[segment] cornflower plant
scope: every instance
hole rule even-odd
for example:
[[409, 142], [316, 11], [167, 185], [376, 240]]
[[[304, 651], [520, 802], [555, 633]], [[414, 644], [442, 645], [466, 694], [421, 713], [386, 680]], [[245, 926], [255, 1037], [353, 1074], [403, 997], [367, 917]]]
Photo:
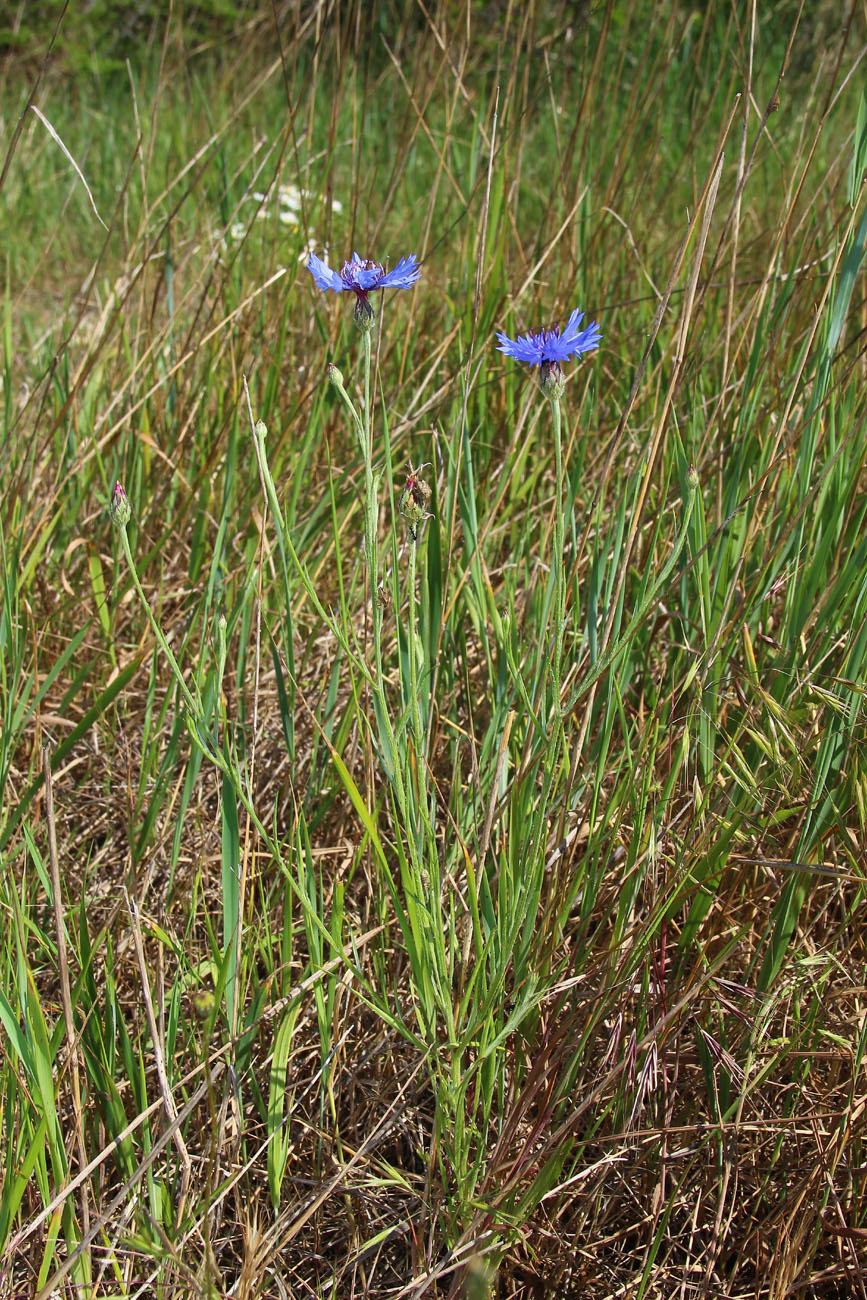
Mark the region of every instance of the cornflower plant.
[[420, 696], [416, 590], [417, 546], [432, 491], [411, 465], [397, 505], [409, 530], [407, 625], [404, 687], [405, 713], [395, 726], [385, 690], [382, 641], [383, 608], [379, 598], [377, 528], [381, 474], [375, 473], [370, 398], [372, 349], [371, 340], [376, 314], [368, 296], [380, 288], [410, 289], [421, 275], [415, 255], [402, 258], [391, 272], [355, 253], [338, 273], [313, 255], [307, 266], [319, 290], [355, 294], [354, 319], [363, 341], [363, 406], [360, 412], [347, 391], [341, 371], [329, 364], [328, 376], [348, 413], [357, 438], [365, 470], [365, 554], [374, 643], [374, 660], [371, 673], [379, 746], [404, 838], [395, 837], [402, 889], [400, 895], [385, 859], [379, 859], [403, 930], [414, 975], [418, 1018], [427, 1047], [432, 1053], [431, 1069], [442, 1105], [439, 1111], [445, 1132], [452, 1129], [461, 1086], [462, 1054], [454, 1048], [456, 1037], [448, 944], [448, 924], [444, 918], [439, 858], [425, 762], [425, 738]]
[[[307, 266], [317, 287], [323, 292], [350, 292], [355, 294], [354, 319], [362, 335], [364, 352], [363, 374], [364, 400], [361, 418], [345, 389], [341, 373], [333, 366], [329, 366], [329, 376], [348, 411], [357, 435], [365, 469], [365, 487], [367, 526], [367, 557], [370, 573], [374, 611], [376, 606], [376, 485], [374, 480], [370, 390], [372, 350], [371, 337], [376, 313], [369, 299], [370, 293], [387, 288], [409, 289], [419, 280], [421, 271], [415, 254], [401, 258], [393, 270], [387, 273], [382, 266], [355, 253], [338, 273], [314, 254], [310, 256]], [[377, 670], [381, 670], [380, 646], [376, 645]], [[382, 624], [374, 612], [375, 636]]]
[[322, 291], [355, 293], [354, 319], [363, 337], [363, 407], [360, 415], [346, 389], [342, 373], [331, 363], [328, 367], [328, 375], [349, 415], [357, 438], [365, 473], [365, 547], [373, 625], [375, 696], [380, 734], [385, 736], [387, 747], [386, 763], [389, 777], [397, 782], [397, 792], [400, 799], [402, 781], [399, 773], [394, 734], [384, 693], [381, 638], [382, 630], [382, 610], [378, 598], [378, 539], [377, 534], [379, 479], [374, 472], [370, 390], [372, 357], [371, 337], [375, 319], [375, 311], [369, 299], [371, 293], [385, 288], [410, 289], [420, 278], [421, 272], [415, 254], [401, 258], [393, 270], [387, 273], [380, 264], [361, 258], [356, 251], [338, 273], [313, 253], [307, 264], [316, 285]]
[[575, 308], [562, 330], [557, 326], [518, 336], [515, 340], [500, 331], [497, 335], [499, 351], [529, 365], [540, 367], [539, 387], [551, 405], [554, 435], [556, 486], [551, 573], [555, 602], [554, 669], [555, 698], [559, 696], [561, 682], [563, 641], [566, 619], [564, 545], [564, 482], [560, 402], [565, 386], [561, 363], [596, 349], [602, 337], [600, 327], [594, 322], [581, 329], [584, 311]]
[[342, 373], [331, 363], [326, 373], [348, 413], [358, 442], [365, 473], [365, 553], [372, 624], [374, 660], [370, 676], [379, 747], [400, 820], [406, 834], [406, 853], [398, 843], [403, 892], [401, 903], [389, 873], [389, 890], [402, 915], [402, 924], [414, 962], [420, 996], [420, 1020], [428, 1043], [436, 1041], [436, 1012], [447, 1016], [450, 1008], [447, 962], [442, 937], [440, 886], [437, 852], [424, 763], [424, 733], [419, 696], [415, 597], [417, 528], [424, 521], [429, 490], [412, 468], [399, 507], [408, 520], [411, 537], [408, 572], [407, 675], [404, 684], [409, 713], [405, 717], [416, 753], [413, 759], [405, 741], [404, 719], [395, 727], [386, 693], [382, 640], [383, 607], [379, 597], [378, 517], [381, 473], [375, 472], [371, 404], [372, 333], [376, 317], [369, 295], [384, 288], [410, 289], [422, 275], [414, 254], [401, 258], [392, 271], [355, 253], [338, 273], [313, 254], [307, 265], [319, 290], [355, 294], [354, 318], [363, 342], [363, 404], [360, 412], [346, 389]]

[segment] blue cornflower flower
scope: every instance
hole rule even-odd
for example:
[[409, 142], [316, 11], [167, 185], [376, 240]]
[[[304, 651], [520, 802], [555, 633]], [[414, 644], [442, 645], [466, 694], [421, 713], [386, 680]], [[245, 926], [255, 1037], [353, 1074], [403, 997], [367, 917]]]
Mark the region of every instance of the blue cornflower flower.
[[356, 293], [355, 320], [361, 327], [373, 321], [373, 309], [368, 300], [368, 294], [376, 290], [386, 288], [408, 289], [420, 278], [421, 272], [417, 257], [413, 254], [401, 259], [391, 271], [385, 272], [382, 266], [371, 261], [363, 259], [354, 251], [351, 261], [345, 262], [340, 272], [335, 271], [313, 253], [309, 256], [307, 266], [318, 288], [324, 292], [330, 290], [337, 292], [350, 291]]
[[541, 365], [545, 363], [558, 363], [596, 348], [602, 336], [599, 326], [594, 322], [581, 331], [579, 327], [585, 313], [577, 308], [571, 315], [562, 333], [559, 326], [520, 336], [514, 341], [502, 332], [497, 333], [500, 351], [530, 365]]
[[500, 351], [532, 366], [539, 365], [541, 369], [540, 382], [543, 392], [552, 397], [559, 397], [563, 387], [562, 373], [560, 369], [561, 362], [597, 348], [602, 335], [599, 326], [594, 322], [583, 329], [579, 328], [585, 312], [575, 309], [563, 329], [558, 326], [520, 336], [515, 341], [502, 332], [497, 333]]

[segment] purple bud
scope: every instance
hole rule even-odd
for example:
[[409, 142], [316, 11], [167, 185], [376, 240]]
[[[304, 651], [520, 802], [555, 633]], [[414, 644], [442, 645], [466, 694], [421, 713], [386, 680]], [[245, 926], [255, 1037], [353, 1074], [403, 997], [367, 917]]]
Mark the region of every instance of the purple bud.
[[545, 361], [541, 362], [540, 369], [539, 384], [542, 392], [549, 400], [559, 402], [565, 387], [565, 382], [560, 365], [557, 361]]
[[356, 325], [362, 333], [369, 333], [373, 328], [375, 317], [375, 311], [365, 294], [359, 294], [356, 299], [353, 316]]
[[117, 481], [114, 485], [109, 508], [112, 521], [119, 527], [126, 527], [131, 517], [131, 509], [128, 497], [121, 483]]

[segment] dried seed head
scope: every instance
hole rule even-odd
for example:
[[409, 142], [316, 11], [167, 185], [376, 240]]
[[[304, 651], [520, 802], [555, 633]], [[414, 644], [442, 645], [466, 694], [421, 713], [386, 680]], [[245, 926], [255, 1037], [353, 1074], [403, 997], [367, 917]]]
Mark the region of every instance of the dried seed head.
[[417, 529], [427, 518], [431, 517], [427, 507], [431, 497], [431, 487], [418, 476], [425, 465], [415, 469], [410, 465], [406, 483], [398, 501], [398, 508], [407, 520], [413, 540], [417, 540]]

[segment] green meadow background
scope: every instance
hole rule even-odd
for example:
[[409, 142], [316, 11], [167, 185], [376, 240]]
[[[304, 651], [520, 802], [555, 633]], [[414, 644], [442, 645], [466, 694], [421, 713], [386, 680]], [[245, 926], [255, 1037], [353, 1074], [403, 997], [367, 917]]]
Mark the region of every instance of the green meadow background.
[[[0, 375], [0, 1297], [707, 1297], [827, 1300], [867, 1294], [867, 874], [867, 536], [866, 19], [861, 4], [756, 0], [432, 3], [37, 3], [0, 10], [0, 202], [3, 275]], [[600, 350], [567, 365], [559, 435], [534, 372], [496, 351], [495, 337], [562, 323], [576, 306], [602, 327]], [[413, 290], [376, 295], [369, 373], [348, 295], [319, 294], [304, 264], [311, 249], [339, 268], [354, 250], [387, 266], [415, 252], [424, 272]], [[429, 516], [414, 537], [399, 508], [410, 465], [430, 488]], [[114, 527], [107, 506], [119, 479], [132, 505], [128, 528]]]

